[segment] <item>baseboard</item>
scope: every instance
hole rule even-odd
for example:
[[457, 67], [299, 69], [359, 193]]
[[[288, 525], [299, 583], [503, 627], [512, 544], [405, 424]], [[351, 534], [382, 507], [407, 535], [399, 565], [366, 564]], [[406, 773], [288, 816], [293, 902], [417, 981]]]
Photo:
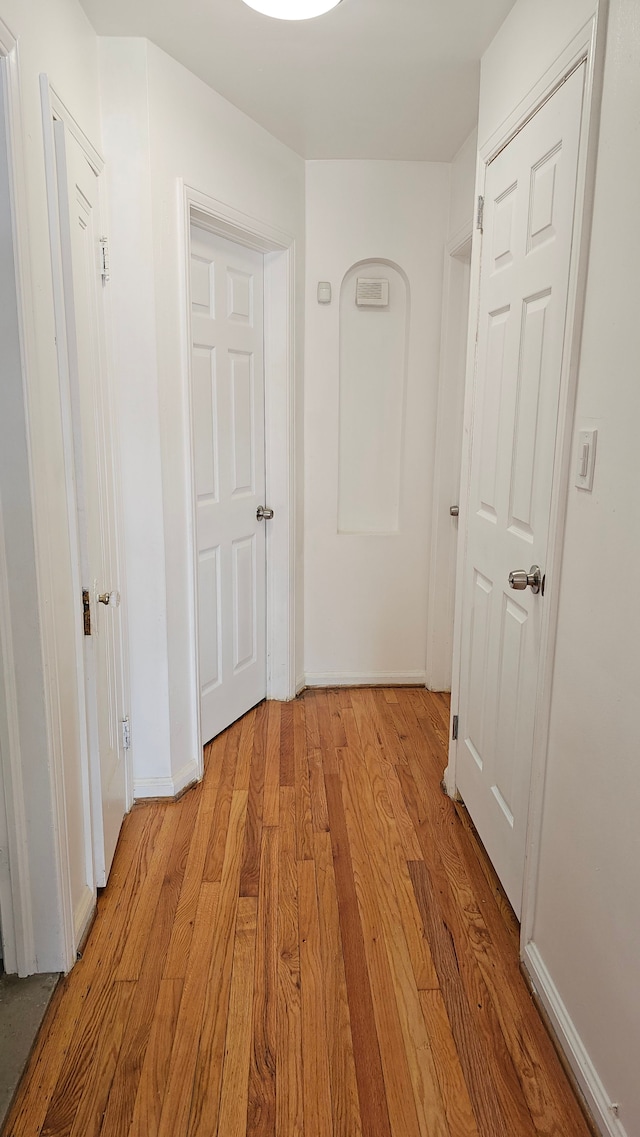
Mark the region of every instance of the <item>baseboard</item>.
[[296, 697], [303, 691], [307, 684], [306, 682], [306, 678], [303, 674], [296, 679], [295, 690]]
[[134, 800], [157, 798], [176, 799], [191, 785], [199, 780], [200, 774], [198, 764], [195, 760], [191, 760], [172, 777], [134, 779]]
[[92, 921], [96, 904], [96, 896], [93, 889], [88, 886], [85, 886], [80, 900], [74, 912], [74, 937], [76, 948], [82, 943], [85, 938], [85, 934], [89, 927]]
[[304, 679], [304, 686], [313, 687], [401, 686], [425, 686], [426, 675], [425, 671], [412, 671], [408, 672], [377, 672], [367, 673], [351, 672], [307, 673]]
[[583, 1095], [596, 1123], [606, 1137], [629, 1137], [621, 1121], [615, 1114], [614, 1107], [581, 1039], [536, 945], [531, 941], [525, 949], [523, 963], [534, 989], [542, 1004]]

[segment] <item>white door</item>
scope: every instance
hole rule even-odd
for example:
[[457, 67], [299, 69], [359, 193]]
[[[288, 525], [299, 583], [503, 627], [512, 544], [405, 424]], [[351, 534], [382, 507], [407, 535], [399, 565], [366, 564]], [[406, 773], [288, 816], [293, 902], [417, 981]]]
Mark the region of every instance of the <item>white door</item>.
[[117, 522], [117, 466], [113, 448], [112, 406], [105, 363], [105, 331], [97, 177], [79, 145], [59, 121], [54, 124], [60, 210], [65, 312], [73, 423], [79, 547], [83, 589], [88, 593], [90, 634], [85, 634], [85, 680], [93, 812], [92, 822], [96, 884], [105, 885], [127, 803], [127, 776], [123, 738], [123, 644], [120, 606], [120, 573]]
[[544, 594], [529, 587], [515, 591], [509, 584], [510, 571], [538, 565], [544, 575], [548, 544], [560, 383], [564, 349], [582, 101], [585, 68], [581, 65], [487, 168], [486, 177], [466, 550], [463, 578], [460, 693], [456, 783], [516, 913], [520, 915]]
[[191, 236], [192, 370], [191, 408], [196, 526], [199, 685], [202, 741], [207, 742], [266, 696], [266, 563], [265, 526], [272, 522], [257, 519], [257, 510], [265, 505], [265, 451], [263, 339], [263, 255], [194, 227]]

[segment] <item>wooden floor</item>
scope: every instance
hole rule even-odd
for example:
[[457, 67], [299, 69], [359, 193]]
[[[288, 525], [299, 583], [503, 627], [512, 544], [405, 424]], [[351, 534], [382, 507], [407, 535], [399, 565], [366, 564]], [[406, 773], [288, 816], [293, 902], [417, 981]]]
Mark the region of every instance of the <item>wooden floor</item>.
[[82, 959], [57, 992], [4, 1132], [9, 1137], [213, 1137], [299, 1137], [586, 1137], [589, 1131], [519, 972], [515, 923], [462, 811], [441, 793], [448, 717], [446, 698], [418, 690], [308, 692], [293, 704], [264, 703], [208, 746], [206, 780], [176, 803], [138, 804], [126, 820], [110, 878]]

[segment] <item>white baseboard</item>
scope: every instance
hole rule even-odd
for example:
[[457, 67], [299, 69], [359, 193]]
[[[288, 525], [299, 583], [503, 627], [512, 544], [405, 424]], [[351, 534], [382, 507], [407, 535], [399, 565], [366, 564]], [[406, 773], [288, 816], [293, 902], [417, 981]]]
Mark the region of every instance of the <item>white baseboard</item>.
[[549, 972], [536, 945], [531, 941], [524, 951], [524, 966], [543, 1005], [596, 1123], [607, 1137], [629, 1137], [621, 1121], [616, 1115], [611, 1101]]
[[350, 672], [306, 673], [304, 680], [305, 685], [309, 687], [370, 686], [425, 686], [426, 672], [422, 671], [396, 672], [376, 672], [368, 673]]
[[199, 779], [200, 775], [198, 764], [195, 760], [191, 760], [172, 777], [134, 779], [134, 800], [140, 800], [146, 798], [173, 798], [182, 792], [185, 788]]
[[83, 938], [88, 927], [93, 914], [96, 903], [96, 896], [92, 888], [85, 886], [80, 900], [74, 912], [74, 931], [75, 947], [77, 948]]
[[306, 684], [306, 678], [303, 674], [296, 679], [295, 689], [296, 697], [305, 688]]

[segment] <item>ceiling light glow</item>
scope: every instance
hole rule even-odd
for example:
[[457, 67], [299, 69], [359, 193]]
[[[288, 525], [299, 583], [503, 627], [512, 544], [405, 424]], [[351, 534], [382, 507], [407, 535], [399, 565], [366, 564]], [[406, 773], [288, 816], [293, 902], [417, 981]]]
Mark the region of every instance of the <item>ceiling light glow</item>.
[[243, 0], [247, 5], [259, 13], [281, 20], [305, 20], [319, 16], [329, 11], [337, 6], [342, 0]]

